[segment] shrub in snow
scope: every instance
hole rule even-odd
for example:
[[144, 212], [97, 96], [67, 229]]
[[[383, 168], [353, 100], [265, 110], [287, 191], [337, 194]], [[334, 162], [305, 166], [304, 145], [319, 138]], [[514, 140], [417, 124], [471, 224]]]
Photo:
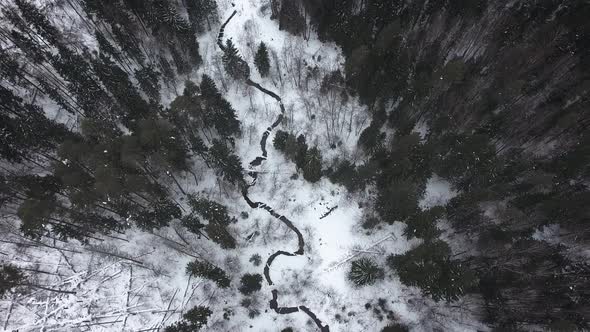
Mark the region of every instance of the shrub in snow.
[[352, 262], [350, 271], [348, 273], [348, 279], [358, 286], [370, 285], [383, 278], [384, 277], [384, 273], [383, 269], [379, 268], [376, 263], [372, 260], [367, 258], [362, 258]]
[[189, 263], [188, 264], [186, 269], [187, 273], [193, 276], [200, 277], [214, 281], [219, 287], [223, 288], [227, 288], [230, 284], [230, 280], [227, 275], [222, 269], [207, 262], [194, 261]]
[[248, 295], [260, 290], [263, 278], [260, 274], [245, 274], [241, 279], [241, 287], [240, 285], [239, 290], [243, 295]]
[[249, 260], [249, 261], [253, 263], [254, 266], [259, 266], [261, 263], [261, 256], [258, 254], [253, 254]]

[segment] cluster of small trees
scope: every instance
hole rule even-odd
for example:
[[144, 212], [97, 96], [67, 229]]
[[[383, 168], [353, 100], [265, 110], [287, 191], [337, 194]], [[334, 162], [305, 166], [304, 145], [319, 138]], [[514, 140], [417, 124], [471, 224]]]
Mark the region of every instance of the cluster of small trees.
[[273, 141], [273, 146], [278, 150], [284, 153], [291, 160], [295, 162], [296, 168], [297, 170], [301, 169], [306, 180], [313, 183], [319, 181], [323, 174], [322, 169], [322, 156], [320, 151], [316, 146], [309, 149], [304, 135], [299, 135], [296, 139], [294, 134], [279, 130], [278, 130]]

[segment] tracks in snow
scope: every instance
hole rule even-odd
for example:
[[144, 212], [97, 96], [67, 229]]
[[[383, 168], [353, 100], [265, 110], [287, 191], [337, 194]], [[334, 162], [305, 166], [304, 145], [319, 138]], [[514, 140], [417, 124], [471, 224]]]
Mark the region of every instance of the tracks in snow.
[[[269, 214], [283, 223], [297, 235], [298, 243], [298, 249], [293, 253], [281, 250], [277, 251], [268, 258], [264, 268], [264, 275], [268, 284], [272, 286], [273, 283], [270, 277], [270, 267], [277, 256], [295, 256], [304, 254], [304, 239], [298, 228], [286, 217], [278, 213], [265, 203], [252, 201], [248, 196], [249, 188], [255, 185], [258, 177], [258, 172], [253, 171], [248, 173], [254, 180], [249, 184], [244, 184], [242, 191], [242, 195], [249, 206], [254, 209], [258, 208], [266, 210]], [[246, 84], [254, 87], [264, 93], [275, 99], [279, 104], [281, 112], [276, 121], [271, 124], [263, 134], [260, 143], [262, 155], [255, 158], [250, 164], [251, 167], [260, 166], [267, 158], [266, 142], [273, 129], [277, 127], [282, 121], [285, 113], [285, 108], [279, 95], [269, 90], [264, 88], [259, 84], [247, 78]], [[272, 289], [272, 299], [269, 307], [279, 314], [289, 314], [301, 311], [308, 315], [322, 332], [329, 332], [329, 326], [324, 324], [310, 309], [303, 305], [291, 307], [280, 307], [278, 304], [278, 290]], [[218, 36], [217, 43], [221, 50], [225, 50], [223, 43], [224, 32], [225, 28], [230, 21], [238, 12], [234, 10], [230, 17], [224, 22], [220, 29]]]

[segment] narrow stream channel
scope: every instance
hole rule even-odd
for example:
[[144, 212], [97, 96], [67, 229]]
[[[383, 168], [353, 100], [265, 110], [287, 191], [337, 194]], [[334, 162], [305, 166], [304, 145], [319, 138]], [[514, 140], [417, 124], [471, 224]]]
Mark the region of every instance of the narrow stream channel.
[[[286, 256], [295, 256], [304, 254], [304, 240], [303, 236], [297, 227], [286, 217], [278, 213], [265, 203], [252, 201], [248, 196], [249, 188], [255, 185], [259, 172], [248, 172], [253, 179], [252, 183], [243, 185], [242, 195], [250, 207], [254, 209], [258, 208], [266, 210], [271, 215], [282, 222], [289, 228], [296, 233], [298, 241], [298, 249], [293, 253], [281, 250], [276, 251], [268, 258], [264, 268], [264, 275], [268, 284], [272, 286], [273, 283], [270, 277], [270, 267], [276, 257], [281, 255]], [[266, 143], [269, 136], [273, 129], [281, 123], [285, 113], [285, 109], [281, 99], [277, 94], [264, 88], [259, 84], [249, 79], [245, 83], [254, 87], [273, 98], [279, 103], [281, 112], [275, 122], [270, 125], [263, 134], [260, 143], [262, 155], [255, 158], [250, 164], [250, 166], [260, 166], [267, 157]], [[301, 311], [308, 315], [314, 322], [322, 332], [329, 332], [329, 326], [324, 324], [310, 309], [303, 305], [292, 307], [280, 307], [278, 304], [278, 290], [272, 289], [272, 299], [269, 307], [279, 314], [289, 314]], [[223, 39], [225, 27], [238, 12], [234, 10], [230, 17], [223, 23], [220, 29], [217, 41], [218, 46], [224, 51]]]

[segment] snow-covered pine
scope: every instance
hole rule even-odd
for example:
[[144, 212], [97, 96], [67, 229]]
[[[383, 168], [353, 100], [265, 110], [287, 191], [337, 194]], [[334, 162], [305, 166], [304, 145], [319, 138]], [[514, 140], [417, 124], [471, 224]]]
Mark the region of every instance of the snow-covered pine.
[[356, 286], [361, 286], [374, 284], [378, 280], [384, 278], [384, 273], [383, 269], [379, 268], [377, 264], [372, 260], [368, 258], [362, 258], [352, 262], [350, 270], [348, 274], [348, 279], [352, 281]]
[[242, 58], [239, 54], [237, 49], [234, 45], [231, 39], [227, 39], [224, 52], [222, 59], [226, 72], [231, 76], [236, 79], [241, 80], [245, 80], [249, 78], [250, 74], [250, 70], [248, 64]]

